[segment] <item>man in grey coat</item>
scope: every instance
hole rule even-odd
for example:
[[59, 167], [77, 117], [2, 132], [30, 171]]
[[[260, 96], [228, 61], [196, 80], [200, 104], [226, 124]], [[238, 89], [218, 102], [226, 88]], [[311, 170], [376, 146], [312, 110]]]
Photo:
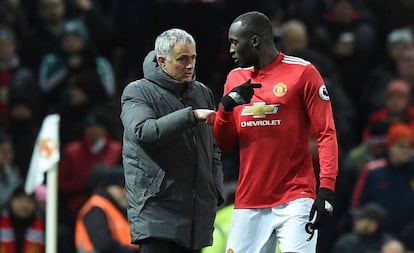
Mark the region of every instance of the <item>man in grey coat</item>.
[[128, 206], [128, 218], [130, 226], [132, 243], [140, 245], [140, 253], [197, 253], [204, 247], [212, 244], [213, 226], [217, 208], [223, 202], [221, 153], [215, 143], [212, 130], [215, 113], [215, 105], [212, 90], [195, 79], [196, 45], [194, 38], [182, 29], [170, 29], [160, 34], [155, 41], [155, 50], [148, 53], [143, 64], [144, 78], [129, 83], [125, 88], [121, 98], [121, 118], [124, 129], [123, 142], [123, 163], [125, 171]]

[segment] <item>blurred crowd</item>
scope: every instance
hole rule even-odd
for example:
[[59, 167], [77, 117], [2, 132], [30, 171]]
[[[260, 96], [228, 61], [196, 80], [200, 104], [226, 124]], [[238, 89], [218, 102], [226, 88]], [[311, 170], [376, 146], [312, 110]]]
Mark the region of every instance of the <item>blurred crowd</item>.
[[[340, 148], [340, 170], [337, 181], [335, 211], [332, 224], [320, 231], [318, 253], [349, 252], [345, 248], [360, 252], [384, 252], [395, 245], [400, 246], [402, 252], [414, 251], [414, 14], [414, 0], [258, 0], [253, 2], [244, 0], [1, 0], [0, 5], [0, 207], [3, 211], [0, 220], [0, 230], [14, 225], [21, 235], [16, 240], [27, 241], [20, 226], [42, 231], [41, 221], [44, 215], [45, 190], [40, 188], [35, 194], [25, 196], [28, 204], [16, 204], [23, 193], [21, 187], [26, 178], [34, 144], [43, 118], [49, 113], [57, 113], [61, 116], [60, 129], [61, 160], [59, 164], [59, 252], [75, 253], [75, 225], [78, 212], [99, 186], [107, 170], [121, 166], [121, 151], [122, 133], [119, 120], [120, 92], [131, 81], [142, 77], [142, 61], [147, 52], [153, 48], [155, 37], [163, 30], [174, 27], [185, 29], [195, 37], [197, 44], [197, 79], [210, 86], [219, 102], [227, 72], [234, 67], [228, 52], [227, 29], [232, 20], [243, 11], [258, 10], [272, 18], [274, 39], [278, 49], [287, 54], [301, 57], [313, 63], [320, 71], [330, 92]], [[223, 154], [225, 182], [231, 184], [237, 179], [237, 154]], [[315, 168], [318, 169], [318, 154], [314, 152]], [[29, 214], [18, 215], [20, 209], [30, 210]], [[32, 199], [37, 207], [31, 208]], [[23, 252], [20, 245], [16, 252]]]

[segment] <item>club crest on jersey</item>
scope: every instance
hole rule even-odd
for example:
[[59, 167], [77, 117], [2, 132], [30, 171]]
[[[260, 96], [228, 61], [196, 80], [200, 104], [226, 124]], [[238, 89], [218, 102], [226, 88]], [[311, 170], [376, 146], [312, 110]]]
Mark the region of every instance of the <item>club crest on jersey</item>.
[[278, 83], [274, 86], [273, 91], [274, 95], [277, 97], [281, 97], [285, 95], [287, 91], [287, 85], [283, 83]]
[[243, 107], [241, 115], [244, 116], [250, 115], [254, 118], [262, 118], [266, 117], [267, 114], [276, 114], [278, 110], [279, 106], [279, 104], [272, 104], [268, 105], [267, 106], [265, 102], [256, 102], [249, 106], [245, 106]]
[[329, 101], [330, 99], [328, 91], [325, 85], [321, 85], [323, 86], [320, 86], [319, 91], [319, 95], [322, 100]]

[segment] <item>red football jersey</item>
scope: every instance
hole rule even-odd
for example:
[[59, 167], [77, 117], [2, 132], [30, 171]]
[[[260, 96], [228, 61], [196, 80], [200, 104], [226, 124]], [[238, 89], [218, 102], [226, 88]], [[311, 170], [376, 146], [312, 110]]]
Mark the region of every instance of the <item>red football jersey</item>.
[[260, 70], [253, 68], [238, 68], [233, 70], [228, 74], [224, 89], [224, 95], [232, 89], [250, 79], [252, 83], [258, 83], [263, 84], [261, 88], [254, 89], [254, 95], [249, 104], [236, 106], [232, 112], [224, 112], [220, 106], [214, 124], [214, 132], [217, 142], [223, 151], [229, 151], [237, 145], [239, 146], [240, 158], [239, 176], [235, 199], [235, 208], [264, 208], [279, 205], [298, 198], [307, 197], [315, 198], [316, 182], [310, 149], [310, 137], [314, 135], [318, 142], [320, 166], [320, 187], [334, 189], [338, 168], [338, 148], [332, 110], [329, 96], [320, 73], [311, 63], [300, 58], [290, 56], [280, 53], [276, 60], [268, 66]]

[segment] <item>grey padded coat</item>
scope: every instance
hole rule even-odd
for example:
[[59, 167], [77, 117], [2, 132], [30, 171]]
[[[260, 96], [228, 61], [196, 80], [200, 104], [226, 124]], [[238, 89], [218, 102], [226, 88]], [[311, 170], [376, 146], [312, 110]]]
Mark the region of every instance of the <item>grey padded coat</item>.
[[222, 184], [223, 177], [220, 151], [215, 143], [212, 131], [212, 126], [202, 122], [196, 122], [192, 109], [215, 109], [213, 94], [208, 87], [195, 80], [187, 83], [177, 81], [168, 76], [157, 64], [154, 51], [146, 56], [143, 64], [144, 78], [131, 82], [125, 87], [121, 99], [121, 118], [124, 129], [123, 140], [123, 163], [125, 172], [128, 203], [128, 218], [131, 230], [131, 241], [139, 244], [139, 240], [151, 237], [160, 238], [174, 241], [180, 245], [194, 249], [199, 249], [212, 243], [212, 233], [216, 210], [223, 200]]

